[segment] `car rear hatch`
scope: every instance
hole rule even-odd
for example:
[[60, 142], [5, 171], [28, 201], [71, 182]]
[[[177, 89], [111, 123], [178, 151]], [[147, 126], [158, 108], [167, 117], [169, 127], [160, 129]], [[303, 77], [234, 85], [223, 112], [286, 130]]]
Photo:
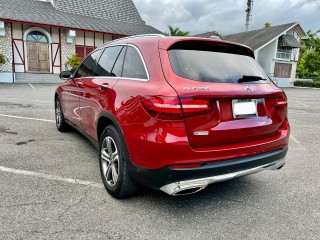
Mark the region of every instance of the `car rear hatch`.
[[169, 83], [177, 92], [184, 117], [185, 125], [190, 145], [195, 148], [207, 147], [232, 144], [253, 141], [261, 139], [267, 139], [281, 133], [281, 129], [287, 124], [287, 105], [285, 93], [275, 86], [254, 59], [253, 52], [248, 47], [222, 41], [189, 39], [170, 44], [160, 44], [160, 54], [165, 77]]

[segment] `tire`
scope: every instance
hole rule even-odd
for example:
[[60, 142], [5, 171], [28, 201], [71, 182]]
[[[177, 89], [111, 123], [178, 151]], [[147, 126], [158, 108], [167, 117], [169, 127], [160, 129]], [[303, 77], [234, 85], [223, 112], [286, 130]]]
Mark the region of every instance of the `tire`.
[[66, 123], [63, 112], [61, 106], [60, 101], [58, 97], [56, 97], [55, 100], [55, 112], [56, 126], [58, 130], [58, 131], [62, 132], [66, 132], [70, 130], [70, 128], [68, 124]]
[[113, 126], [109, 124], [104, 130], [101, 137], [100, 144], [100, 152], [99, 157], [100, 167], [100, 171], [103, 182], [104, 185], [109, 194], [118, 199], [130, 197], [134, 195], [138, 190], [138, 186], [131, 177], [128, 170], [129, 168], [130, 158], [123, 139], [117, 129]]

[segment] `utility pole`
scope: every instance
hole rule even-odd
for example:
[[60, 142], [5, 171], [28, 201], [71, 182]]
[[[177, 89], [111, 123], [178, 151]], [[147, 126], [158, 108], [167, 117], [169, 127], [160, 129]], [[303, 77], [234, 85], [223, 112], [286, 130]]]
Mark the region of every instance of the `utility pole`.
[[250, 22], [252, 18], [252, 13], [251, 15], [253, 8], [253, 0], [248, 0], [247, 3], [247, 9], [245, 10], [246, 12], [246, 22], [245, 27], [246, 25], [246, 31], [250, 30], [249, 29]]

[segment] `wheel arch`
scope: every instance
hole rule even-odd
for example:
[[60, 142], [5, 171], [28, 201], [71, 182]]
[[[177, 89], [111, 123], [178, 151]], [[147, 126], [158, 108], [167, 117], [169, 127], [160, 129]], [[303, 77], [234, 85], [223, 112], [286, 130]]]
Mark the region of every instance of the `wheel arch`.
[[58, 97], [59, 101], [61, 96], [59, 95], [61, 95], [61, 91], [58, 90], [60, 89], [56, 89], [55, 93], [54, 94], [54, 100], [55, 102]]
[[99, 114], [96, 126], [97, 136], [98, 142], [100, 142], [100, 139], [103, 132], [106, 126], [107, 127], [109, 125], [114, 125], [121, 135], [121, 136], [125, 143], [124, 135], [119, 123], [115, 117], [110, 113], [106, 112], [103, 112]]

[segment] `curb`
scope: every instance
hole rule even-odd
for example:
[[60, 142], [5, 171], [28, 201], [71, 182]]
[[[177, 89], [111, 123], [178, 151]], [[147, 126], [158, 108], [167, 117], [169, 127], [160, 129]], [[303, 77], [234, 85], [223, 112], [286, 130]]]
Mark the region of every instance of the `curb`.
[[306, 87], [300, 87], [294, 86], [291, 88], [304, 89], [309, 89], [320, 90], [320, 88], [316, 88]]

